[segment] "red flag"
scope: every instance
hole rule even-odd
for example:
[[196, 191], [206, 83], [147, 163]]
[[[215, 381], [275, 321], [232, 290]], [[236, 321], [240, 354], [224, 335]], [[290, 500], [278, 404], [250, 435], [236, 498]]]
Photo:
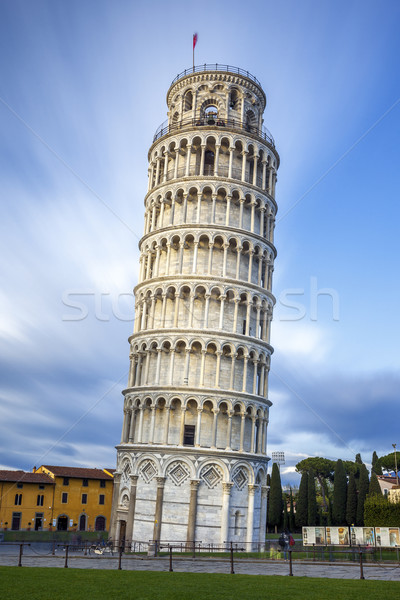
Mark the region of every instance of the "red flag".
[[197, 43], [198, 38], [198, 34], [196, 33], [194, 34], [193, 35], [193, 50], [194, 50]]

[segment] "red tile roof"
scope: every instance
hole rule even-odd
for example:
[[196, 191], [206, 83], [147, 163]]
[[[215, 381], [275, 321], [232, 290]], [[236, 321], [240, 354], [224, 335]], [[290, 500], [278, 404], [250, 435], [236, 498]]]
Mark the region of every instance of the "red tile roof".
[[101, 469], [89, 468], [72, 467], [60, 466], [42, 465], [42, 467], [57, 476], [74, 478], [78, 478], [112, 480], [113, 478], [102, 470]]
[[43, 473], [37, 473], [27, 472], [20, 470], [13, 471], [9, 470], [0, 470], [0, 481], [7, 482], [37, 483], [42, 484], [50, 484], [54, 485], [53, 479], [47, 475]]

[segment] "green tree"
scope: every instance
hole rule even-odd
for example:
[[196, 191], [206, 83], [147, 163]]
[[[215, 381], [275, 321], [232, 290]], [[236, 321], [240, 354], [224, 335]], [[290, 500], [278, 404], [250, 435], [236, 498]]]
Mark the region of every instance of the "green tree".
[[357, 492], [354, 474], [352, 472], [349, 477], [348, 487], [347, 491], [346, 514], [346, 521], [349, 526], [356, 524], [357, 510]]
[[359, 453], [357, 453], [355, 459], [355, 463], [357, 464], [361, 464], [359, 465], [363, 464], [362, 457], [361, 459], [361, 454]]
[[[393, 452], [389, 454], [379, 458], [377, 463], [376, 464], [380, 466], [380, 468], [386, 471], [395, 471], [395, 453]], [[400, 455], [400, 452], [396, 454]], [[396, 457], [399, 458], [399, 456]]]
[[335, 466], [335, 462], [329, 459], [318, 457], [310, 457], [297, 463], [296, 467], [296, 471], [302, 474], [306, 471], [308, 473], [311, 469], [314, 471], [314, 475], [317, 479], [320, 486], [322, 497], [323, 506], [325, 511], [328, 512], [329, 501], [328, 486], [328, 481], [333, 481], [333, 475]]
[[359, 527], [364, 525], [364, 506], [365, 500], [369, 490], [369, 478], [367, 469], [365, 465], [362, 465], [360, 471], [359, 486], [358, 490], [357, 507], [357, 512], [356, 523]]
[[376, 495], [381, 496], [382, 494], [380, 486], [378, 481], [377, 474], [373, 471], [372, 470], [371, 475], [369, 487], [368, 496], [372, 496]]
[[303, 526], [307, 526], [308, 522], [308, 472], [304, 471], [301, 478], [296, 504], [296, 513], [295, 518], [296, 526], [300, 528]]
[[289, 530], [294, 533], [295, 527], [295, 515], [294, 510], [293, 495], [291, 487], [290, 490], [290, 503], [289, 522]]
[[380, 496], [375, 495], [373, 496], [368, 496], [365, 501], [364, 508], [364, 518], [365, 526], [372, 527], [400, 527], [400, 502], [389, 502], [387, 498], [382, 495]]
[[374, 451], [372, 457], [372, 472], [373, 472], [377, 475], [382, 475], [382, 468], [379, 462], [379, 458], [378, 457], [376, 451]]
[[289, 528], [289, 517], [287, 507], [287, 497], [285, 493], [283, 496], [283, 529], [286, 530]]
[[347, 479], [346, 474], [342, 460], [338, 459], [335, 466], [334, 477], [333, 502], [332, 509], [332, 520], [335, 525], [343, 525], [346, 521], [346, 511], [347, 489]]
[[310, 526], [315, 526], [317, 523], [317, 508], [316, 493], [314, 472], [311, 468], [308, 474], [307, 506], [307, 513], [308, 511], [307, 524]]
[[281, 525], [283, 513], [283, 502], [281, 480], [278, 464], [274, 463], [272, 469], [269, 496], [268, 525], [274, 528], [276, 533], [279, 526]]

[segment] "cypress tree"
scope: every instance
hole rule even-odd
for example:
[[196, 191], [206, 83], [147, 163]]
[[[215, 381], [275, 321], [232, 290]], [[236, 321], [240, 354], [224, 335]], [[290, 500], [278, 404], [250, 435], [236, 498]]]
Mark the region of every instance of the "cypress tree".
[[382, 496], [382, 494], [380, 486], [378, 480], [377, 475], [373, 470], [371, 473], [371, 477], [369, 487], [368, 496], [373, 496], [375, 495]]
[[290, 504], [289, 523], [289, 530], [294, 533], [295, 527], [295, 517], [293, 500], [293, 496], [292, 489], [290, 489]]
[[367, 469], [365, 465], [361, 465], [360, 474], [358, 494], [357, 503], [357, 511], [356, 524], [359, 526], [363, 526], [364, 522], [364, 503], [369, 490], [369, 480], [368, 473]]
[[379, 459], [377, 455], [376, 451], [374, 451], [372, 457], [372, 472], [373, 472], [377, 475], [382, 475], [382, 468], [379, 462]]
[[317, 511], [316, 492], [315, 483], [314, 472], [311, 468], [308, 474], [307, 506], [307, 510], [308, 514], [307, 521], [309, 526], [315, 526], [317, 519]]
[[296, 509], [295, 522], [297, 527], [307, 526], [308, 520], [308, 473], [305, 471], [302, 476], [298, 493], [296, 505]]
[[353, 473], [351, 473], [349, 479], [347, 494], [346, 515], [346, 519], [347, 525], [351, 526], [356, 524], [357, 510], [357, 491], [355, 482], [355, 478]]
[[347, 489], [347, 480], [345, 471], [342, 460], [338, 459], [335, 466], [334, 477], [333, 503], [332, 510], [332, 518], [333, 524], [342, 525], [346, 522], [346, 511]]
[[283, 496], [283, 530], [287, 530], [289, 527], [289, 519], [287, 507], [287, 497], [285, 493]]
[[275, 528], [275, 533], [277, 532], [277, 528], [281, 525], [283, 513], [283, 505], [282, 490], [280, 474], [278, 465], [274, 463], [272, 468], [271, 481], [269, 495], [268, 525]]

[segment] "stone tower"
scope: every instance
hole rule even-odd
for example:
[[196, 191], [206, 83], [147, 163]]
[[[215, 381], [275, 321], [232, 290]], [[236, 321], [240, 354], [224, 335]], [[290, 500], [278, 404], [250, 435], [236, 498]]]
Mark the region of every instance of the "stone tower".
[[130, 340], [130, 369], [128, 386], [124, 393], [124, 423], [117, 459], [110, 536], [115, 540], [147, 542], [153, 540], [222, 544], [228, 541], [247, 543], [248, 549], [264, 542], [266, 518], [267, 427], [269, 415], [268, 377], [272, 348], [269, 343], [274, 298], [271, 289], [275, 250], [273, 236], [276, 211], [275, 184], [279, 159], [272, 136], [262, 127], [266, 96], [258, 80], [247, 71], [224, 65], [203, 65], [177, 75], [167, 93], [168, 117], [155, 134], [149, 153], [149, 182], [145, 202], [145, 224], [140, 246], [140, 276], [135, 291], [135, 326]]

